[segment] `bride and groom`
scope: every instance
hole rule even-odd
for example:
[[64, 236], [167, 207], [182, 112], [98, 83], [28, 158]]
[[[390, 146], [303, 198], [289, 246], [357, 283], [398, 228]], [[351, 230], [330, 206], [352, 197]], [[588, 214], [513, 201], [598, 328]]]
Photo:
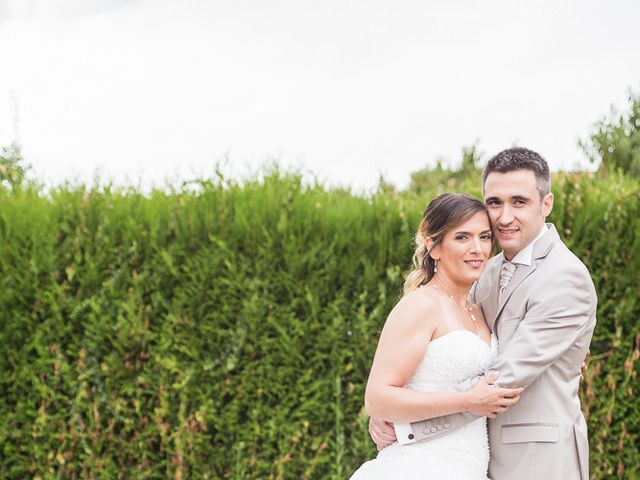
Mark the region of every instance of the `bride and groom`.
[[[381, 334], [367, 384], [364, 406], [371, 417], [369, 431], [380, 451], [376, 459], [364, 463], [352, 476], [353, 480], [430, 478], [463, 479], [523, 480], [588, 479], [588, 445], [586, 425], [578, 397], [579, 377], [596, 321], [596, 294], [588, 270], [560, 239], [554, 225], [544, 223], [553, 206], [548, 163], [538, 154], [525, 148], [512, 148], [495, 155], [488, 163], [483, 174], [484, 204], [468, 195], [443, 194], [432, 201], [425, 210], [416, 238], [414, 268], [405, 282], [403, 297], [390, 313]], [[503, 252], [489, 259], [494, 235]]]

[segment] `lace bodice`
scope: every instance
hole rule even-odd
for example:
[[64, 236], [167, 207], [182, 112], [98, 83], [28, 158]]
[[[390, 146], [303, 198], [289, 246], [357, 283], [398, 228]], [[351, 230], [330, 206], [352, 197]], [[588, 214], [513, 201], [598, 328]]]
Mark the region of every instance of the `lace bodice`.
[[494, 363], [497, 352], [497, 347], [495, 337], [491, 337], [491, 347], [479, 336], [469, 330], [454, 330], [430, 342], [423, 358], [405, 387], [417, 391], [431, 392], [452, 390], [455, 385], [481, 374]]
[[[466, 425], [429, 440], [407, 445], [395, 443], [381, 451], [376, 459], [363, 464], [351, 479], [360, 480], [406, 478], [421, 478], [455, 480], [463, 480], [486, 479], [489, 456], [488, 441], [486, 427], [486, 418], [483, 417]], [[425, 392], [446, 391], [454, 391], [456, 385], [481, 374], [495, 363], [497, 352], [497, 341], [493, 335], [489, 346], [479, 335], [467, 330], [454, 330], [430, 342], [423, 358], [405, 387], [417, 391]]]

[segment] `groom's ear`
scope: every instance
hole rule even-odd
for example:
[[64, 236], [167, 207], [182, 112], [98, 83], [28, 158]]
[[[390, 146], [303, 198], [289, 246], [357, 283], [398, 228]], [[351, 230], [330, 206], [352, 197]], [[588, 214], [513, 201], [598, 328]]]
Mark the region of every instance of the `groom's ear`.
[[545, 217], [549, 216], [552, 210], [554, 201], [554, 196], [551, 192], [546, 195], [545, 196], [542, 201], [542, 208], [543, 216]]

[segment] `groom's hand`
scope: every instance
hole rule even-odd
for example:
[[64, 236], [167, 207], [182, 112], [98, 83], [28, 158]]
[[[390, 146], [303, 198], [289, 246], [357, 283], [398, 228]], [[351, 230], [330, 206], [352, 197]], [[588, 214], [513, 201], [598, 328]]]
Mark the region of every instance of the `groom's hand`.
[[369, 434], [376, 445], [378, 450], [379, 451], [396, 441], [395, 429], [393, 428], [392, 424], [380, 419], [370, 417], [369, 422]]
[[590, 350], [588, 349], [583, 362], [581, 366], [581, 374], [579, 378], [579, 381], [582, 382], [584, 378], [584, 374], [585, 374], [587, 368], [586, 363], [590, 354]]

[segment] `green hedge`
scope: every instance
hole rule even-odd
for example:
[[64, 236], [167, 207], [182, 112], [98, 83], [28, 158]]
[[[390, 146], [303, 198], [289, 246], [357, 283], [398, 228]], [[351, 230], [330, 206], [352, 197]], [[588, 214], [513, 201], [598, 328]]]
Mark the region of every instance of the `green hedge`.
[[[345, 478], [376, 451], [368, 437], [362, 403], [364, 386], [381, 326], [398, 297], [412, 251], [411, 238], [429, 196], [416, 197], [384, 190], [367, 197], [304, 183], [298, 175], [276, 171], [240, 184], [220, 178], [199, 182], [171, 192], [62, 187], [46, 195], [36, 189], [0, 190], [0, 478], [277, 478], [290, 479]], [[555, 183], [556, 207], [552, 218], [571, 247], [590, 267], [600, 299], [599, 319], [582, 396], [590, 427], [592, 478], [631, 478], [640, 475], [637, 454], [640, 409], [636, 400], [639, 347], [640, 208], [638, 183], [616, 177], [602, 181], [587, 177], [560, 176]]]

